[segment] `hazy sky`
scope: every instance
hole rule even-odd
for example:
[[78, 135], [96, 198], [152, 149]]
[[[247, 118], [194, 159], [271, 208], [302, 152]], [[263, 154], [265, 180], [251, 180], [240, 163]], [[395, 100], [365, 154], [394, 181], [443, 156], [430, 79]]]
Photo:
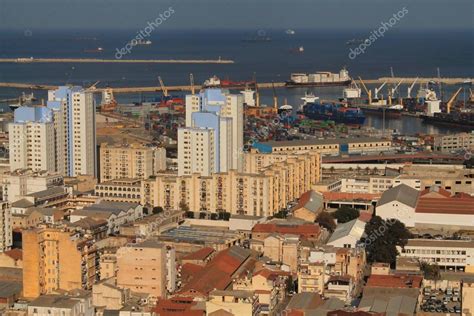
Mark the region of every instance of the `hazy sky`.
[[404, 29], [428, 28], [433, 29], [474, 28], [474, 0], [295, 0], [131, 0], [0, 0], [0, 30], [11, 29], [41, 29], [45, 28], [62, 29], [140, 29], [171, 6], [176, 12], [159, 27], [169, 29], [219, 29], [226, 28], [230, 29], [243, 28], [253, 29], [266, 28], [289, 28], [328, 29], [355, 28], [372, 29], [388, 19], [405, 6], [409, 13], [397, 24], [397, 28]]

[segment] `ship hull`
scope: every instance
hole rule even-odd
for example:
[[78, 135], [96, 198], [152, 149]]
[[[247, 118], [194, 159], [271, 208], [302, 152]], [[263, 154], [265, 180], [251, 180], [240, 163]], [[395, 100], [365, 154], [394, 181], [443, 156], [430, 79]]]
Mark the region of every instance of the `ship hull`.
[[348, 86], [351, 82], [351, 80], [346, 80], [346, 81], [326, 82], [311, 82], [299, 83], [292, 81], [286, 81], [285, 86], [290, 88], [295, 87], [315, 87], [334, 86]]
[[[388, 118], [401, 118], [402, 114], [402, 110], [385, 109], [385, 117]], [[384, 114], [382, 109], [378, 108], [379, 109], [373, 109], [363, 108], [362, 110], [365, 114], [370, 115], [379, 116], [383, 117]]]
[[303, 114], [308, 118], [314, 120], [329, 121], [333, 121], [337, 123], [343, 123], [349, 125], [354, 125], [358, 126], [363, 125], [365, 121], [365, 117], [363, 113], [360, 109], [356, 108], [348, 109], [341, 109], [340, 107], [328, 104], [311, 103], [313, 104], [307, 104], [303, 109]]
[[424, 115], [420, 116], [423, 122], [423, 123], [450, 127], [459, 127], [464, 128], [467, 130], [473, 130], [474, 128], [474, 120], [468, 119], [470, 118], [461, 119], [457, 119], [453, 117], [445, 116], [429, 116]]

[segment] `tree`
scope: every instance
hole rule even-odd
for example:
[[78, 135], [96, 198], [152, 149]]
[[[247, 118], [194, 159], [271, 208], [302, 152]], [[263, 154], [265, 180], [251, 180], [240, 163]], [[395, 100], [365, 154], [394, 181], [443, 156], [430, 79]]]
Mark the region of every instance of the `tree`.
[[367, 255], [367, 260], [369, 263], [378, 262], [388, 263], [394, 266], [398, 252], [396, 247], [398, 246], [403, 248], [406, 244], [408, 239], [412, 237], [411, 233], [407, 229], [403, 223], [395, 219], [389, 219], [386, 221], [378, 216], [374, 216], [367, 224], [365, 228], [365, 232], [366, 236], [365, 240], [365, 244]]
[[230, 213], [229, 213], [225, 211], [222, 211], [218, 213], [218, 217], [220, 221], [221, 220], [229, 221], [230, 217]]
[[422, 272], [423, 271], [425, 279], [432, 280], [436, 281], [440, 279], [441, 276], [440, 271], [440, 267], [436, 264], [430, 264], [425, 262], [421, 262], [420, 264], [420, 268]]
[[335, 167], [333, 166], [330, 167], [330, 172], [333, 173], [335, 172]]
[[350, 221], [359, 217], [359, 211], [353, 208], [347, 207], [348, 206], [343, 206], [334, 212], [332, 215], [336, 220], [337, 218], [338, 223], [345, 223]]
[[333, 217], [328, 213], [326, 212], [320, 212], [315, 221], [317, 223], [321, 226], [327, 229], [328, 231], [333, 232], [336, 226], [336, 224]]
[[185, 213], [185, 217], [188, 218], [194, 218], [194, 212], [190, 211], [186, 211]]
[[288, 213], [286, 210], [282, 210], [278, 212], [273, 215], [273, 217], [278, 218], [279, 218], [283, 219], [287, 217]]
[[156, 207], [153, 207], [153, 211], [152, 209], [153, 214], [158, 214], [163, 212], [165, 210], [160, 206]]
[[211, 220], [217, 220], [218, 218], [218, 214], [214, 213], [212, 213], [211, 216]]
[[199, 214], [199, 218], [202, 219], [206, 219], [207, 215], [207, 213], [205, 212], [200, 212]]
[[189, 208], [187, 204], [183, 201], [181, 201], [179, 205], [180, 209], [185, 212], [189, 211]]

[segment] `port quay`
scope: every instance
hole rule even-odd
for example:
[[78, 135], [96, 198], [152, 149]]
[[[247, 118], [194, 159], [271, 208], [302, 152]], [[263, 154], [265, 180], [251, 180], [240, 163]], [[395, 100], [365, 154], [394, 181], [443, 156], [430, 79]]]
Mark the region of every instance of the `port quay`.
[[[0, 87], [29, 89], [36, 90], [46, 90], [57, 89], [57, 86], [41, 84], [6, 82], [0, 82]], [[159, 86], [143, 86], [141, 87], [114, 87], [113, 89], [114, 93], [157, 92], [163, 89]], [[431, 81], [438, 81], [444, 84], [457, 84], [469, 81], [473, 82], [471, 78], [418, 78], [418, 82], [427, 83]], [[413, 81], [415, 78], [382, 77], [377, 79], [366, 79], [362, 81], [367, 84], [374, 84], [386, 82], [391, 83], [396, 83], [401, 80], [408, 81]], [[199, 85], [190, 86], [192, 85], [176, 85], [174, 86], [168, 86], [165, 88], [169, 91], [190, 91], [193, 89], [200, 89], [203, 87]], [[286, 83], [282, 82], [272, 82], [270, 83], [257, 83], [258, 89], [286, 88]], [[99, 93], [103, 91], [104, 89], [94, 87], [91, 91]], [[240, 87], [228, 87], [229, 89], [238, 88]]]

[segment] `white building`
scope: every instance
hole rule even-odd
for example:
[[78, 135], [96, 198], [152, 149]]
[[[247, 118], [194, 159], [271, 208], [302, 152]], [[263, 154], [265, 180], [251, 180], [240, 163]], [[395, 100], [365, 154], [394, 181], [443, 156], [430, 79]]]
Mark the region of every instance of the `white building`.
[[445, 240], [423, 239], [409, 239], [404, 248], [397, 247], [401, 257], [413, 258], [419, 261], [437, 265], [443, 269], [470, 272], [474, 272], [474, 241], [456, 240]]
[[75, 86], [63, 86], [55, 90], [48, 91], [48, 100], [47, 107], [53, 110], [54, 121], [56, 137], [56, 163], [57, 171], [66, 176], [89, 175], [97, 175], [97, 170], [95, 105], [92, 93], [85, 90], [81, 87]]
[[203, 175], [231, 170], [243, 171], [243, 94], [234, 95], [220, 89], [207, 89], [198, 94], [186, 96], [186, 127], [178, 130], [178, 175], [188, 175], [194, 172], [199, 172]]
[[326, 244], [328, 245], [341, 248], [355, 248], [360, 239], [364, 236], [364, 232], [366, 223], [358, 219], [354, 219], [354, 220], [338, 225]]
[[413, 188], [404, 184], [400, 184], [384, 192], [377, 204], [375, 214], [379, 216], [384, 220], [394, 218], [402, 222], [409, 227], [414, 227], [415, 223], [415, 210], [420, 192]]
[[53, 120], [51, 110], [45, 107], [28, 107], [24, 106], [15, 110], [13, 123], [9, 123], [9, 134], [10, 170], [13, 171], [19, 169], [31, 169], [37, 171], [47, 170], [48, 171], [56, 171], [55, 154], [55, 137]]
[[212, 173], [216, 173], [216, 156], [214, 144], [215, 142], [215, 132], [213, 129], [203, 128], [185, 128], [181, 129], [178, 129], [178, 175], [189, 175], [195, 173], [199, 173], [203, 176], [208, 176]]
[[17, 170], [8, 174], [2, 175], [1, 187], [2, 189], [2, 200], [12, 203], [20, 199], [26, 195], [46, 190], [58, 186], [63, 185], [63, 177], [56, 173], [52, 173], [44, 171], [40, 172], [34, 172], [30, 170]]

